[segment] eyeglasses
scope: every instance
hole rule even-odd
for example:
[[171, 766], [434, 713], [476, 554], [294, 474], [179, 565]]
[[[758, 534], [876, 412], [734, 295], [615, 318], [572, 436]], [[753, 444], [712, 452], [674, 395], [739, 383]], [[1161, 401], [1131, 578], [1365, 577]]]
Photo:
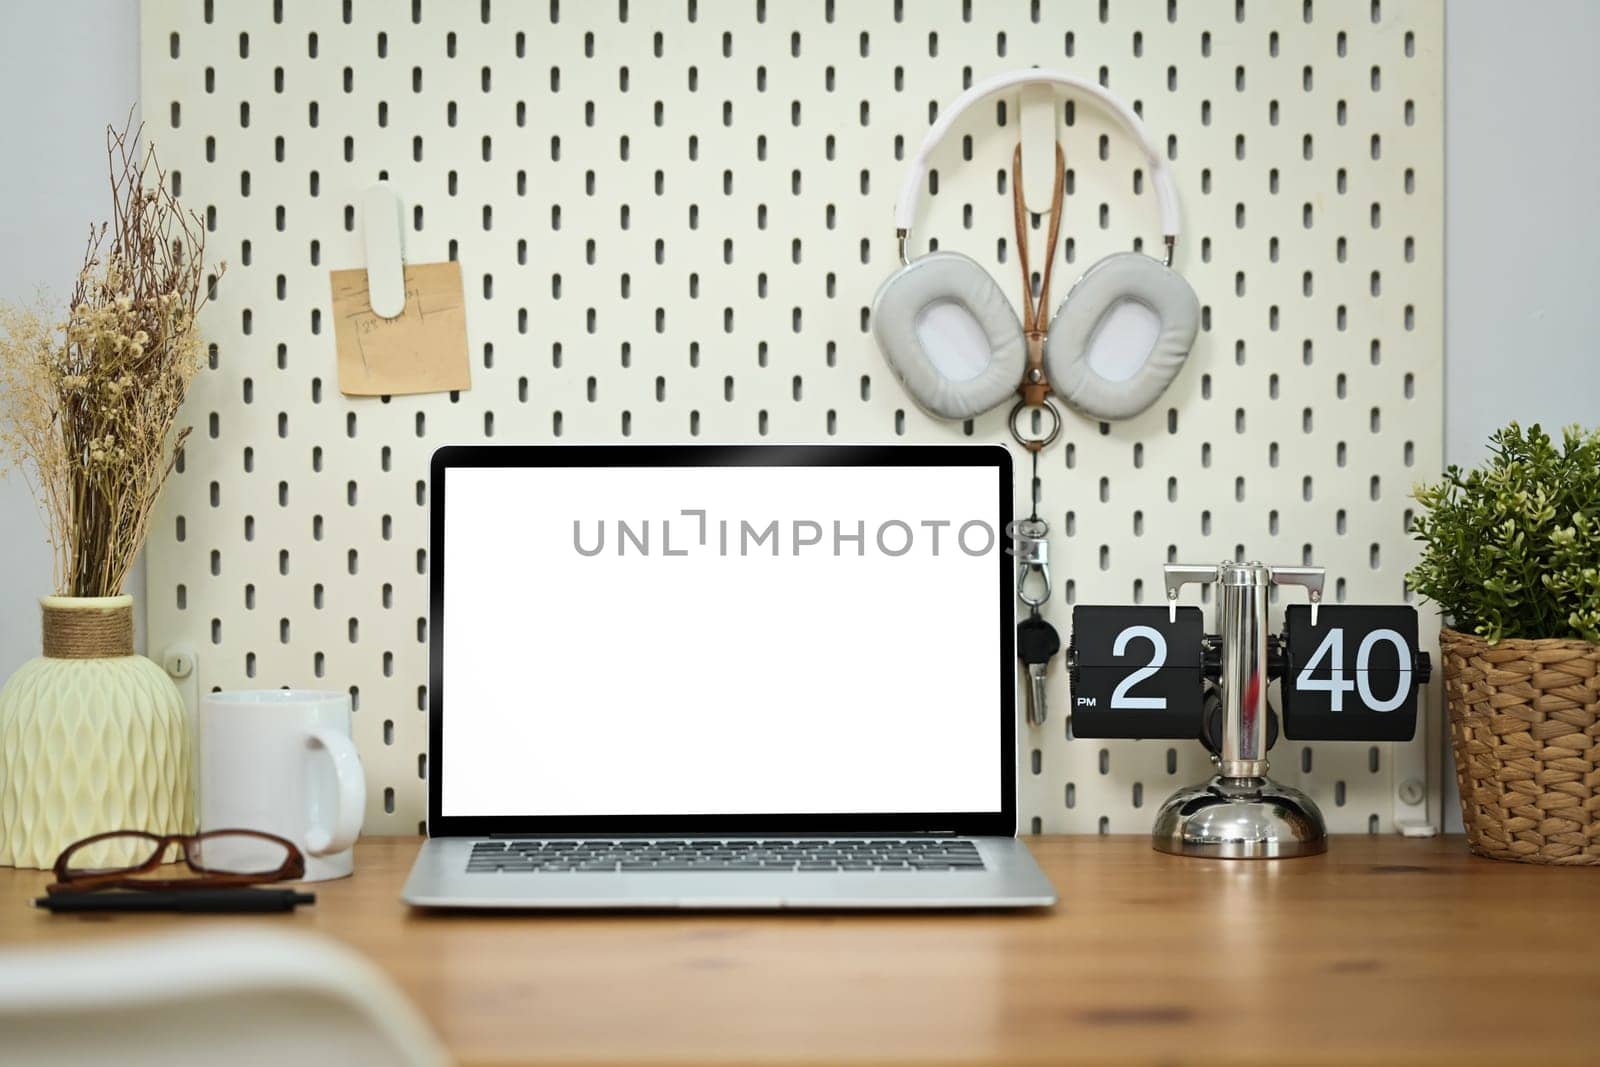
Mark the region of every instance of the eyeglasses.
[[[113, 831], [92, 836], [71, 844], [58, 857], [54, 866], [56, 881], [45, 888], [50, 895], [106, 889], [141, 890], [205, 889], [301, 879], [305, 873], [304, 856], [292, 842], [272, 834], [244, 829], [221, 829], [198, 834], [160, 835], [138, 830]], [[164, 861], [173, 848], [192, 874], [186, 877], [149, 877]]]

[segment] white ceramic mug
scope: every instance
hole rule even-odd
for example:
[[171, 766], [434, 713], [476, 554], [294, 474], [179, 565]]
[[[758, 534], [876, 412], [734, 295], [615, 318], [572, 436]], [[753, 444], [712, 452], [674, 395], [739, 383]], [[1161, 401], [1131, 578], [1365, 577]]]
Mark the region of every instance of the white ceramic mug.
[[[294, 842], [305, 856], [306, 882], [349, 876], [353, 869], [353, 846], [363, 824], [367, 785], [359, 756], [351, 737], [351, 700], [347, 693], [279, 689], [209, 693], [202, 698], [199, 722], [199, 830], [248, 829], [272, 833]], [[228, 871], [259, 868], [248, 843], [202, 845], [206, 865]]]

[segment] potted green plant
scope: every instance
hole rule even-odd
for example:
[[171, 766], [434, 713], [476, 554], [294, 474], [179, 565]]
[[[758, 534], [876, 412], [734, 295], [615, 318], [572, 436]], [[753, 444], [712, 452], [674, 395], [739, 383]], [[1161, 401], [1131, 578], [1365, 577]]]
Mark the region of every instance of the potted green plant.
[[1424, 553], [1407, 577], [1414, 588], [1439, 606], [1447, 624], [1440, 634], [1444, 681], [1465, 828], [1473, 851], [1493, 858], [1566, 865], [1600, 865], [1600, 430], [1565, 429], [1559, 444], [1536, 425], [1525, 430], [1513, 422], [1491, 437], [1491, 456], [1481, 467], [1465, 472], [1452, 465], [1439, 483], [1418, 487], [1414, 496], [1425, 510], [1413, 527]]
[[[113, 221], [92, 229], [82, 267], [64, 315], [41, 307], [0, 306], [0, 443], [25, 470], [47, 517], [55, 555], [56, 594], [41, 601], [43, 655], [21, 666], [0, 692], [0, 865], [47, 868], [71, 841], [107, 830], [140, 829], [161, 833], [193, 829], [191, 730], [182, 697], [163, 669], [133, 651], [132, 603], [123, 582], [145, 538], [153, 507], [188, 432], [174, 426], [189, 383], [203, 362], [195, 317], [205, 300], [204, 223], [178, 205], [152, 151], [133, 130], [106, 128]], [[100, 846], [84, 859], [93, 866], [137, 862], [126, 843]]]

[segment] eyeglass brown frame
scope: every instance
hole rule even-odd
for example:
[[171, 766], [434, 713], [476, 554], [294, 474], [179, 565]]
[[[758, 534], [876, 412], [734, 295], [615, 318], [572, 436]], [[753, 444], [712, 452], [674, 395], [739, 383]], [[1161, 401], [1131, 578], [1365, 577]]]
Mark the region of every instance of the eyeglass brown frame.
[[[55, 882], [45, 887], [48, 894], [92, 891], [104, 889], [159, 890], [206, 889], [300, 879], [305, 873], [304, 857], [299, 848], [287, 839], [266, 832], [244, 829], [220, 829], [194, 834], [156, 834], [139, 830], [117, 830], [94, 835], [70, 844], [58, 857], [54, 865]], [[249, 837], [280, 845], [285, 849], [285, 860], [276, 869], [256, 872], [215, 871], [194, 860], [190, 849], [202, 841], [222, 837]], [[141, 839], [152, 843], [150, 858], [138, 865], [74, 872], [69, 865], [73, 855], [83, 848], [117, 838]], [[199, 877], [185, 878], [151, 878], [137, 877], [161, 866], [169, 848], [179, 848], [182, 861]]]

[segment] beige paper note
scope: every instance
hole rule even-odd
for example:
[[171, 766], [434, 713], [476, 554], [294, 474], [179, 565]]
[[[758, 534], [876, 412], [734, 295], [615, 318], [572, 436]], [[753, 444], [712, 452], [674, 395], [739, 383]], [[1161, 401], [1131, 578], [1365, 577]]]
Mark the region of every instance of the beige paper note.
[[425, 393], [469, 389], [470, 379], [461, 270], [458, 261], [404, 266], [406, 298], [403, 313], [392, 319], [384, 319], [371, 310], [365, 269], [331, 271], [333, 314], [340, 390], [343, 394], [362, 396]]

